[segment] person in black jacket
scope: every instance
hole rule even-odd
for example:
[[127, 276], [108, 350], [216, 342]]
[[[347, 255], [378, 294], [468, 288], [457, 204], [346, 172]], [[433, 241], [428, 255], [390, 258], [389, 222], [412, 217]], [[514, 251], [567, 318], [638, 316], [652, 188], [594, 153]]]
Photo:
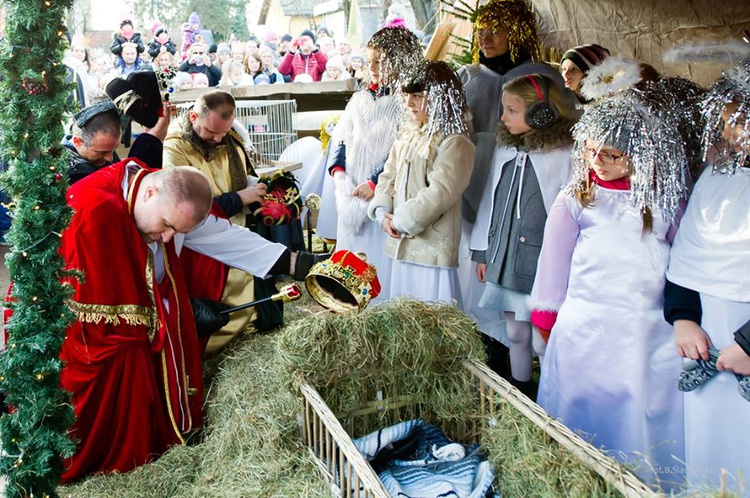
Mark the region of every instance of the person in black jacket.
[[176, 46], [172, 40], [167, 30], [164, 26], [159, 26], [154, 31], [154, 38], [149, 42], [148, 53], [152, 58], [156, 58], [161, 52], [166, 51], [174, 56], [176, 53]]
[[178, 70], [182, 72], [186, 72], [190, 74], [201, 73], [205, 74], [208, 78], [210, 87], [214, 87], [218, 85], [222, 75], [221, 69], [212, 64], [205, 44], [201, 42], [195, 42], [190, 46], [188, 59], [179, 66]]
[[113, 40], [110, 49], [113, 54], [119, 57], [121, 56], [123, 43], [132, 43], [136, 45], [137, 53], [140, 54], [144, 52], [145, 48], [141, 38], [141, 34], [135, 31], [131, 20], [125, 19], [120, 24], [120, 30], [113, 35]]
[[[97, 170], [119, 161], [116, 150], [121, 138], [121, 122], [117, 108], [111, 100], [104, 100], [87, 107], [76, 115], [71, 134], [65, 136], [62, 141], [63, 146], [71, 151], [68, 171], [69, 183], [73, 184]], [[129, 157], [135, 157], [151, 167], [161, 168], [162, 144], [170, 119], [166, 116], [161, 118], [155, 126], [140, 134], [130, 149]]]

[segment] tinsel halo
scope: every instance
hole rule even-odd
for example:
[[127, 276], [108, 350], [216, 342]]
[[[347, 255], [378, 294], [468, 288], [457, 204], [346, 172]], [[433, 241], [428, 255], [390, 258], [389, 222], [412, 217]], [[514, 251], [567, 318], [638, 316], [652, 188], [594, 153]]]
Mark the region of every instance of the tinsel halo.
[[697, 42], [684, 43], [675, 46], [666, 51], [662, 56], [662, 61], [666, 64], [697, 63], [710, 62], [718, 63], [733, 64], [750, 56], [750, 44], [739, 40], [731, 39], [730, 40], [714, 41], [709, 40]]
[[467, 132], [467, 126], [464, 118], [467, 107], [463, 86], [455, 71], [446, 63], [442, 61], [424, 61], [419, 65], [412, 67], [408, 74], [408, 82], [423, 87], [427, 98], [427, 117], [426, 129], [428, 135], [442, 137], [453, 134], [459, 134]]
[[[703, 154], [704, 161], [710, 156], [715, 171], [726, 173], [734, 173], [738, 167], [747, 164], [750, 159], [750, 96], [750, 57], [727, 70], [723, 74], [709, 89], [701, 103], [701, 109], [705, 119], [705, 125], [702, 138]], [[730, 125], [734, 125], [745, 120], [740, 137], [741, 143], [739, 150], [728, 143], [722, 136], [724, 125], [722, 114], [725, 107], [734, 101], [739, 105], [729, 118]]]
[[570, 194], [575, 194], [583, 189], [590, 170], [586, 155], [587, 141], [594, 141], [602, 145], [614, 147], [629, 157], [632, 166], [630, 198], [632, 205], [640, 209], [660, 210], [664, 221], [671, 222], [675, 220], [681, 199], [685, 199], [689, 180], [690, 158], [695, 155], [687, 149], [691, 146], [683, 138], [680, 131], [682, 125], [680, 113], [674, 111], [677, 106], [690, 106], [690, 96], [680, 95], [677, 90], [679, 86], [662, 80], [629, 89], [599, 101], [585, 112], [573, 129], [573, 135], [576, 143], [571, 181], [566, 190]]
[[583, 97], [590, 101], [594, 101], [611, 96], [624, 91], [636, 85], [641, 79], [640, 66], [637, 61], [617, 55], [608, 57], [599, 64], [591, 68], [582, 83], [580, 92]]
[[420, 42], [414, 33], [403, 27], [392, 26], [383, 28], [374, 33], [366, 47], [380, 51], [380, 66], [379, 85], [391, 91], [398, 91], [405, 74], [410, 67], [420, 63], [423, 59], [423, 52]]
[[489, 3], [479, 9], [474, 25], [472, 58], [474, 63], [479, 63], [479, 48], [478, 31], [482, 29], [501, 30], [506, 32], [508, 36], [509, 49], [511, 60], [515, 63], [518, 59], [521, 48], [530, 55], [533, 60], [541, 60], [541, 54], [539, 45], [535, 18], [528, 4], [523, 0], [491, 0]]

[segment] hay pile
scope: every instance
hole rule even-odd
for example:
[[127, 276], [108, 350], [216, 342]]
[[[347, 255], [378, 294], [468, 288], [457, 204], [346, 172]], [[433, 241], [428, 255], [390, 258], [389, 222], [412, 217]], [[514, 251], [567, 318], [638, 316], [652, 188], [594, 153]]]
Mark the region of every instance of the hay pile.
[[[350, 418], [356, 416], [365, 402], [374, 400], [376, 391], [381, 391], [384, 398], [411, 397], [423, 406], [422, 417], [445, 423], [463, 420], [478, 412], [476, 391], [472, 374], [463, 368], [462, 362], [467, 359], [484, 360], [484, 349], [474, 323], [465, 315], [450, 305], [428, 305], [418, 301], [399, 299], [373, 307], [360, 314], [321, 315], [314, 320], [301, 320], [285, 328], [278, 339], [279, 358], [292, 384], [303, 379], [316, 388], [328, 405], [356, 439], [368, 429]], [[375, 428], [385, 427], [402, 419], [394, 410], [373, 411]]]
[[[379, 389], [385, 398], [405, 396], [422, 401], [420, 415], [441, 425], [451, 437], [450, 426], [480, 417], [476, 378], [461, 364], [466, 360], [483, 360], [484, 348], [472, 321], [452, 307], [401, 300], [372, 307], [359, 315], [335, 315], [322, 310], [305, 295], [301, 301], [286, 305], [287, 326], [275, 333], [246, 335], [233, 342], [226, 351], [206, 364], [207, 402], [205, 432], [195, 436], [190, 445], [173, 448], [158, 460], [126, 474], [93, 477], [81, 483], [59, 488], [60, 495], [91, 498], [246, 497], [330, 497], [330, 489], [317, 471], [302, 442], [299, 425], [300, 406], [296, 386], [303, 378], [317, 389], [354, 438], [399, 421], [404, 415], [397, 410], [371, 410], [369, 427], [361, 425], [363, 401], [373, 400], [372, 393]], [[497, 489], [507, 498], [532, 496], [601, 497], [620, 496], [618, 492], [569, 452], [559, 446], [507, 402], [499, 401], [491, 424], [481, 441], [498, 473]]]

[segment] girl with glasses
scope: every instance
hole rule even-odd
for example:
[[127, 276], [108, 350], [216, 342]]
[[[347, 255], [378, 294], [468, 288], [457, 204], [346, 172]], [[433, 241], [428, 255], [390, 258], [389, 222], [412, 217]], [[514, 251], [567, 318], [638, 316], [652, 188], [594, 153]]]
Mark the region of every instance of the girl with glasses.
[[[681, 361], [675, 356], [672, 329], [662, 316], [663, 294], [670, 247], [686, 194], [692, 153], [698, 142], [694, 135], [680, 135], [688, 115], [677, 110], [696, 108], [698, 89], [688, 82], [661, 81], [615, 93], [621, 81], [616, 75], [609, 86], [613, 92], [586, 111], [574, 129], [576, 143], [572, 180], [557, 197], [548, 217], [531, 300], [533, 326], [551, 332], [542, 367], [538, 403], [550, 414], [623, 463], [629, 464], [643, 480], [666, 491], [680, 485], [684, 477], [682, 399], [676, 383]], [[625, 64], [630, 74], [638, 75], [639, 67], [635, 61]]]

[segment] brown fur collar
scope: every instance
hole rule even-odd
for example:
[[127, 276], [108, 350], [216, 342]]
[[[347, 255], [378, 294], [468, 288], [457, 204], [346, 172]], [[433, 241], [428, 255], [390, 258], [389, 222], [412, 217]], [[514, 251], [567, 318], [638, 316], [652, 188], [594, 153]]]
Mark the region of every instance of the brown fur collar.
[[511, 135], [502, 121], [498, 121], [496, 133], [497, 143], [498, 146], [514, 147], [524, 146], [527, 152], [548, 152], [571, 145], [573, 141], [571, 129], [576, 122], [565, 118], [561, 118], [553, 126], [547, 129], [537, 130], [521, 135]]

